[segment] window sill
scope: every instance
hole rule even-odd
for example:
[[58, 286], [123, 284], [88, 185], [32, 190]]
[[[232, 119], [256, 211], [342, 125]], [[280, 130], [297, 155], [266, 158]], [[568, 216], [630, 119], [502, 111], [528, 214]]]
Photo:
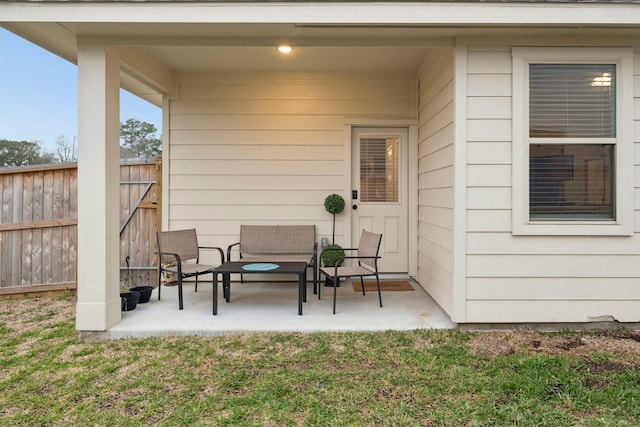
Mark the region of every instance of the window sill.
[[576, 223], [546, 221], [542, 222], [534, 222], [513, 226], [512, 235], [551, 236], [629, 236], [633, 235], [633, 231], [632, 227], [609, 221], [592, 221]]

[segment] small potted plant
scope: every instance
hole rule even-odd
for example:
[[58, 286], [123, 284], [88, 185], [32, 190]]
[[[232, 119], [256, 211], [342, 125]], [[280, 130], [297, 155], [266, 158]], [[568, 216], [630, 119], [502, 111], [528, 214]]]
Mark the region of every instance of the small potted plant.
[[[323, 250], [321, 254], [321, 261], [325, 267], [331, 267], [340, 266], [341, 262], [340, 258], [345, 257], [345, 252], [341, 246], [337, 244], [328, 244]], [[334, 286], [333, 280], [329, 277], [326, 277], [325, 286], [332, 287]], [[340, 287], [339, 278], [336, 287]]]

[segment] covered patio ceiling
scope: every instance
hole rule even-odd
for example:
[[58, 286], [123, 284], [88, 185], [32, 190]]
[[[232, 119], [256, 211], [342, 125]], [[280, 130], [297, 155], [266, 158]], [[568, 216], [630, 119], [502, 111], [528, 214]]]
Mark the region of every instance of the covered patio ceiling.
[[[63, 58], [77, 63], [77, 40], [82, 37], [101, 39], [123, 47], [121, 84], [123, 88], [158, 106], [162, 103], [162, 92], [170, 88], [154, 86], [144, 75], [151, 69], [166, 76], [189, 72], [396, 72], [415, 73], [431, 47], [454, 47], [457, 37], [473, 37], [491, 32], [492, 36], [530, 36], [535, 35], [573, 37], [579, 38], [585, 34], [586, 28], [572, 26], [500, 27], [449, 25], [398, 25], [258, 23], [231, 24], [227, 23], [181, 23], [31, 22], [3, 24], [8, 29]], [[294, 48], [287, 56], [277, 52], [277, 45], [288, 44]], [[639, 35], [640, 30], [635, 28], [627, 36]], [[607, 31], [604, 27], [596, 30], [592, 28], [588, 32]], [[140, 66], [145, 61], [147, 68]]]

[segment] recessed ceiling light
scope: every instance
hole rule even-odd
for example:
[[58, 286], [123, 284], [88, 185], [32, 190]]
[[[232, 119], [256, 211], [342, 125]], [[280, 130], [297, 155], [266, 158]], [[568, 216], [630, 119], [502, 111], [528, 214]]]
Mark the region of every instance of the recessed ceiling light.
[[287, 45], [282, 45], [278, 47], [278, 50], [282, 53], [289, 53], [292, 51], [292, 47]]

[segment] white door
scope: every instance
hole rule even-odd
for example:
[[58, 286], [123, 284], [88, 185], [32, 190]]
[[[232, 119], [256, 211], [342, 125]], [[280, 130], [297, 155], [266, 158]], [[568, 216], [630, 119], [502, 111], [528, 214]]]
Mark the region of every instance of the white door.
[[408, 157], [408, 130], [404, 128], [354, 128], [352, 132], [352, 192], [351, 196], [352, 216], [352, 247], [357, 247], [362, 229], [383, 234], [380, 251], [381, 259], [378, 264], [381, 271], [404, 273], [408, 272]]

